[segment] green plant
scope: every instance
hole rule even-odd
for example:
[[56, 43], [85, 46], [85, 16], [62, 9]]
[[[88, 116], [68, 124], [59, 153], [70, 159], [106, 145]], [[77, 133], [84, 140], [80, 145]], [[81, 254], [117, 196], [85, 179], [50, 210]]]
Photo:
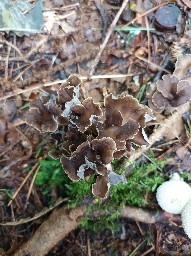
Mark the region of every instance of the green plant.
[[[98, 198], [93, 199], [91, 192], [92, 185], [95, 181], [95, 176], [91, 176], [88, 182], [83, 180], [75, 182], [70, 180], [63, 170], [59, 160], [54, 160], [49, 157], [45, 160], [41, 160], [40, 163], [41, 167], [36, 179], [36, 183], [40, 188], [43, 194], [50, 197], [52, 187], [56, 188], [59, 195], [68, 197], [68, 207], [74, 207], [84, 202], [88, 201], [88, 212], [86, 218], [80, 223], [83, 227], [97, 231], [97, 232], [107, 228], [111, 229], [112, 231], [116, 230], [116, 220], [119, 216], [119, 210], [127, 204], [129, 205], [141, 207], [145, 206], [149, 203], [146, 199], [146, 195], [155, 191], [160, 184], [164, 182], [164, 175], [156, 169], [158, 165], [162, 169], [166, 163], [163, 161], [157, 161], [152, 155], [151, 157], [152, 163], [142, 163], [138, 165], [134, 164], [132, 173], [127, 179], [126, 184], [119, 183], [110, 187], [109, 196], [105, 201]], [[115, 171], [120, 174], [124, 173], [126, 167], [123, 167]], [[118, 160], [113, 161], [113, 168], [116, 168]], [[96, 218], [92, 217], [92, 212], [98, 213]]]
[[39, 161], [40, 165], [40, 169], [36, 178], [35, 182], [39, 187], [43, 195], [50, 196], [51, 192], [51, 191], [54, 187], [60, 195], [64, 195], [63, 190], [64, 192], [64, 184], [66, 184], [69, 182], [69, 178], [67, 176], [64, 172], [60, 162], [59, 160], [55, 160], [48, 156], [45, 160], [41, 160]]

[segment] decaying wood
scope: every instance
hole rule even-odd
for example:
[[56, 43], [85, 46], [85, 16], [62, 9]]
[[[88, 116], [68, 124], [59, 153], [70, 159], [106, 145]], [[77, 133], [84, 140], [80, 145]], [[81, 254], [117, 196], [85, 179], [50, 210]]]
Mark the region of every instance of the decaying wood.
[[67, 212], [67, 210], [63, 207], [60, 208], [55, 210], [49, 218], [49, 219], [44, 222], [29, 241], [24, 244], [14, 255], [17, 256], [22, 256], [26, 255], [35, 256], [41, 256], [45, 255], [62, 239], [70, 232], [78, 226], [79, 220], [80, 219], [84, 216], [86, 211], [86, 207], [84, 206], [80, 206]]

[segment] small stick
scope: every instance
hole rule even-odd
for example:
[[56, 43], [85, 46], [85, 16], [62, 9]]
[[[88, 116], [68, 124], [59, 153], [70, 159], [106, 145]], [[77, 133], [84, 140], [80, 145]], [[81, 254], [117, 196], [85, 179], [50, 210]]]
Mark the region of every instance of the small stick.
[[91, 256], [91, 253], [90, 240], [88, 236], [87, 240], [88, 254], [88, 256]]
[[151, 39], [149, 27], [149, 22], [147, 16], [145, 16], [145, 22], [147, 30], [147, 35], [148, 43], [147, 41], [148, 47], [148, 61], [150, 61], [151, 57], [151, 50], [150, 45]]
[[105, 48], [112, 33], [116, 25], [116, 24], [118, 21], [121, 14], [125, 8], [127, 4], [130, 1], [128, 0], [124, 0], [122, 5], [115, 17], [115, 18], [111, 24], [109, 28], [108, 32], [103, 43], [100, 47], [100, 49], [94, 61], [94, 64], [93, 64], [91, 69], [89, 73], [89, 78], [90, 80], [95, 71], [95, 69], [99, 61], [103, 51], [104, 51]]
[[142, 230], [138, 221], [135, 221], [136, 224], [142, 236], [144, 236], [144, 234]]
[[42, 11], [54, 11], [52, 10], [60, 11], [73, 8], [79, 7], [81, 5], [78, 3], [74, 3], [76, 4], [66, 5], [62, 7], [58, 8], [45, 9]]
[[34, 183], [37, 175], [40, 168], [40, 165], [39, 165], [36, 170], [34, 174], [30, 185], [29, 190], [27, 194], [25, 206], [26, 208], [27, 204], [27, 203], [31, 194]]
[[171, 74], [168, 70], [160, 66], [155, 63], [144, 58], [139, 56], [136, 54], [135, 53], [135, 57], [139, 59], [152, 65], [158, 68], [158, 70], [163, 71], [169, 74]]
[[136, 17], [129, 22], [124, 26], [125, 25], [118, 26], [121, 27], [122, 29], [126, 27], [127, 27], [131, 24], [132, 24], [139, 19], [143, 17], [151, 12], [155, 11], [155, 10], [164, 5], [168, 3], [169, 2], [165, 2], [161, 4], [155, 7], [154, 7], [151, 9], [142, 14], [141, 14], [137, 17]]
[[0, 223], [0, 226], [15, 226], [22, 225], [28, 223], [29, 223], [36, 220], [49, 213], [53, 210], [59, 206], [64, 202], [68, 201], [68, 198], [64, 198], [64, 199], [58, 201], [52, 206], [48, 208], [43, 209], [42, 211], [36, 214], [33, 217], [29, 218], [22, 219], [13, 221], [12, 222]]
[[8, 67], [9, 63], [9, 59], [11, 47], [9, 46], [8, 45], [7, 58], [6, 56], [5, 67], [5, 79], [7, 82], [9, 74]]
[[170, 58], [167, 54], [164, 56], [164, 58], [161, 65], [160, 69], [157, 70], [159, 70], [153, 79], [152, 83], [155, 83], [161, 78], [163, 70], [163, 68], [165, 72], [166, 69], [164, 68], [166, 68], [169, 62]]
[[154, 244], [152, 247], [142, 254], [142, 256], [144, 256], [148, 254], [155, 249], [155, 248]]
[[[9, 62], [16, 61], [21, 62], [22, 61], [27, 63], [30, 62], [24, 59], [22, 58], [24, 57], [10, 57], [9, 60]], [[0, 55], [0, 61], [6, 61], [6, 57], [1, 57]]]
[[[8, 95], [6, 95], [0, 98], [0, 100], [8, 99], [8, 98], [24, 93], [35, 90], [39, 89], [45, 86], [46, 87], [51, 86], [57, 84], [61, 84], [67, 81], [67, 79], [63, 79], [65, 80], [57, 80], [53, 82], [50, 82], [43, 84], [44, 83], [36, 85], [23, 90], [21, 89], [19, 89], [12, 93]], [[91, 79], [99, 79], [116, 78], [127, 77], [134, 76], [134, 74], [109, 74], [107, 75], [96, 75], [91, 77]], [[80, 79], [84, 80], [88, 80], [88, 77], [84, 76], [79, 76]]]
[[13, 44], [4, 39], [2, 39], [4, 40], [0, 39], [0, 43], [6, 44], [10, 47], [14, 49], [23, 59], [24, 60], [26, 61], [26, 59], [18, 48]]
[[142, 245], [146, 240], [147, 239], [143, 240], [132, 252], [128, 255], [130, 256], [134, 256], [136, 252]]
[[[27, 66], [26, 65], [25, 69], [19, 72], [19, 74], [14, 78], [13, 82], [15, 82], [29, 69], [39, 61], [40, 60], [36, 60], [32, 62]], [[21, 70], [21, 68], [19, 69]]]
[[32, 173], [37, 167], [39, 164], [40, 163], [36, 163], [34, 166], [29, 172], [26, 176], [22, 183], [15, 193], [14, 194], [11, 200], [9, 201], [8, 206], [10, 206], [13, 201], [20, 191], [28, 179], [29, 177]]
[[156, 166], [158, 170], [159, 169], [162, 173], [164, 171], [150, 158], [145, 154], [143, 153], [142, 155]]

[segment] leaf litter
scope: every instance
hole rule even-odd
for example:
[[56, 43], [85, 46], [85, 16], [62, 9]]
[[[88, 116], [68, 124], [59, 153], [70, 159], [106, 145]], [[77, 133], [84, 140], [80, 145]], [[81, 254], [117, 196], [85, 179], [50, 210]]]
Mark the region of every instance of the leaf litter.
[[[33, 181], [38, 173], [38, 163], [41, 158], [45, 159], [50, 151], [53, 157], [61, 157], [67, 175], [77, 178], [85, 177], [85, 181], [96, 175], [93, 185], [93, 194], [104, 198], [102, 204], [109, 201], [108, 180], [112, 183], [125, 182], [124, 173], [117, 173], [105, 165], [121, 157], [125, 157], [138, 163], [145, 152], [151, 149], [156, 159], [167, 158], [163, 173], [167, 176], [172, 172], [179, 170], [189, 178], [190, 172], [190, 86], [190, 9], [187, 1], [159, 4], [156, 0], [140, 1], [84, 1], [55, 1], [12, 2], [3, 0], [0, 5], [2, 20], [0, 39], [1, 66], [0, 64], [0, 114], [1, 120], [0, 163], [1, 167], [0, 196], [1, 203], [0, 218], [2, 223], [18, 223], [14, 220], [24, 219], [19, 224], [29, 223], [31, 217], [32, 225], [29, 229], [29, 237], [24, 231], [21, 238], [17, 229], [13, 227], [10, 240], [6, 240], [6, 235], [10, 234], [10, 228], [6, 225], [2, 227], [0, 249], [10, 254], [21, 255], [25, 247], [29, 252], [34, 239], [33, 230], [37, 228], [36, 216], [40, 216], [40, 224], [46, 219], [45, 215], [49, 210], [43, 210], [51, 200], [59, 201], [63, 194], [55, 185], [50, 188], [50, 196], [45, 195]], [[164, 254], [171, 250], [179, 255], [188, 255], [191, 251], [189, 239], [185, 236], [180, 226], [180, 219], [149, 225], [137, 221], [136, 216], [132, 214], [133, 222], [123, 218], [118, 219], [120, 231], [115, 230], [114, 238], [108, 230], [98, 234], [82, 229], [70, 232], [69, 243], [65, 240], [58, 244], [49, 243], [49, 247], [42, 249], [39, 238], [38, 248], [43, 256], [47, 248], [52, 249], [49, 255], [57, 255], [61, 250], [69, 255], [81, 254], [86, 255], [93, 255], [100, 251], [105, 255], [111, 253], [128, 255], [135, 252], [139, 255], [147, 255]], [[71, 228], [61, 232], [55, 241], [62, 239], [73, 228], [77, 226], [79, 220], [63, 212]], [[139, 110], [138, 100], [150, 117], [145, 124], [130, 103], [130, 96]], [[72, 74], [77, 74], [81, 82], [79, 91], [74, 92], [72, 86], [64, 86]], [[126, 122], [132, 119], [137, 122], [138, 127], [131, 121], [131, 125], [136, 131], [129, 140], [125, 139], [125, 132], [129, 133]], [[148, 192], [147, 196], [152, 209], [159, 210], [154, 193]], [[167, 22], [163, 18], [170, 7], [177, 11], [177, 16], [168, 16]], [[128, 163], [124, 163], [127, 180], [132, 166]], [[91, 204], [96, 199], [91, 196], [82, 200]], [[45, 226], [49, 232], [51, 227], [47, 219]], [[149, 231], [151, 235], [147, 238], [150, 244], [145, 242], [145, 236]], [[84, 97], [80, 100], [75, 99], [79, 93]], [[184, 112], [188, 113], [186, 119], [181, 119]], [[103, 150], [104, 145], [108, 150], [107, 155]], [[35, 236], [42, 234], [40, 228]], [[54, 223], [54, 212], [50, 220]], [[5, 16], [5, 8], [10, 10]], [[35, 171], [28, 175], [32, 167]], [[120, 239], [122, 230], [124, 239]], [[22, 242], [24, 246], [17, 250]], [[137, 148], [145, 142], [144, 147]], [[79, 156], [80, 162], [76, 160]], [[86, 153], [81, 152], [86, 149]], [[51, 235], [55, 235], [53, 230]]]

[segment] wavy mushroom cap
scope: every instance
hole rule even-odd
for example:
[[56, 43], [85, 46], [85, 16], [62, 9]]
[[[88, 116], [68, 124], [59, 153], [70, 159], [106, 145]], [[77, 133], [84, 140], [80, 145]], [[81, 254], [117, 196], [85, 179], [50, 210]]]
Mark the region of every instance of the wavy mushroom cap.
[[161, 185], [158, 187], [157, 191], [156, 196], [158, 203], [162, 209], [169, 213], [176, 214], [180, 214], [182, 211], [184, 207], [191, 198], [191, 188], [186, 182], [172, 178], [171, 180], [165, 182]]
[[182, 220], [182, 225], [185, 232], [190, 239], [191, 239], [191, 199], [190, 199], [184, 208], [181, 214]]

